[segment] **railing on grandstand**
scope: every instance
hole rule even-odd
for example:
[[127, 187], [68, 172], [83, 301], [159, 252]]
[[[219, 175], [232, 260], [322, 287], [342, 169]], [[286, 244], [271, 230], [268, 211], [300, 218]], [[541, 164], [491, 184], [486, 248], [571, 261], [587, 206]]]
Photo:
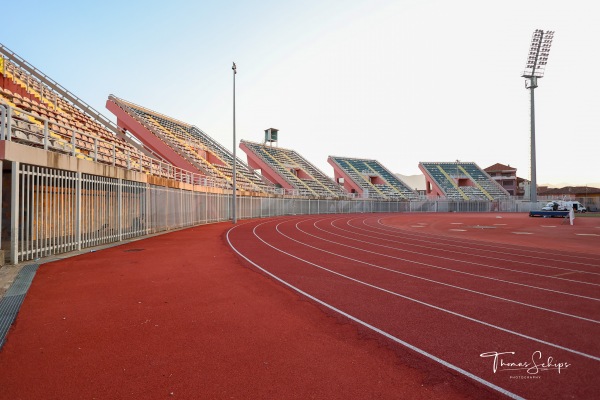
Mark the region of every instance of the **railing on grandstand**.
[[[132, 135], [119, 129], [116, 124], [78, 97], [43, 73], [16, 54], [1, 44], [0, 45], [0, 56], [4, 54], [4, 69], [22, 78], [24, 73], [27, 77], [27, 84], [32, 77], [39, 85], [39, 89], [40, 101], [47, 100], [56, 106], [59, 96], [64, 101], [69, 102], [85, 114], [95, 120], [102, 124], [104, 128], [118, 136], [120, 135], [133, 146], [142, 149], [147, 154], [166, 163], [166, 160], [150, 148], [147, 147]], [[53, 94], [48, 97], [47, 93]], [[45, 87], [48, 90], [44, 91]]]
[[45, 84], [55, 92], [59, 94], [64, 98], [75, 104], [82, 110], [102, 123], [117, 135], [120, 131], [116, 124], [102, 114], [77, 96], [45, 74], [34, 66], [0, 43], [0, 53], [7, 57], [8, 62], [9, 61], [36, 78], [43, 84]]
[[7, 117], [7, 108], [2, 104], [0, 104], [0, 137], [4, 138], [6, 135], [5, 128], [6, 130], [7, 125], [6, 121]]
[[[131, 147], [124, 146], [89, 135], [81, 131], [57, 122], [51, 122], [46, 118], [6, 104], [0, 103], [0, 140], [18, 141], [28, 145], [54, 151], [89, 160], [170, 179], [180, 182], [209, 187], [224, 188], [231, 188], [231, 186], [200, 174], [194, 173], [153, 158], [149, 157], [138, 151], [134, 151]], [[50, 125], [56, 126], [63, 129], [69, 133], [68, 135], [58, 133], [51, 130]], [[18, 115], [21, 119], [13, 118]]]

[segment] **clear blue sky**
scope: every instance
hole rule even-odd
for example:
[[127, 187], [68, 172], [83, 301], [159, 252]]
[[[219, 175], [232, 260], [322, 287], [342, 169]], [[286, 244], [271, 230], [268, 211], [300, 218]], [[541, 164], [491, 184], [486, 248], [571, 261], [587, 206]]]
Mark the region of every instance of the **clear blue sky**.
[[474, 161], [484, 168], [498, 161], [518, 168], [519, 176], [529, 178], [529, 95], [520, 76], [524, 67], [533, 29], [556, 30], [546, 74], [536, 91], [538, 183], [600, 185], [600, 170], [597, 159], [600, 151], [600, 79], [597, 72], [600, 31], [598, 1], [463, 0], [329, 1], [325, 0], [281, 1], [106, 1], [4, 2], [0, 27], [0, 42], [111, 118], [104, 105], [109, 93], [197, 126], [226, 146], [232, 148], [232, 60], [237, 63], [237, 138], [261, 142], [264, 128], [280, 128], [280, 146], [295, 149], [331, 176], [332, 168], [325, 162], [328, 155], [376, 158], [397, 174], [418, 174], [418, 161]]

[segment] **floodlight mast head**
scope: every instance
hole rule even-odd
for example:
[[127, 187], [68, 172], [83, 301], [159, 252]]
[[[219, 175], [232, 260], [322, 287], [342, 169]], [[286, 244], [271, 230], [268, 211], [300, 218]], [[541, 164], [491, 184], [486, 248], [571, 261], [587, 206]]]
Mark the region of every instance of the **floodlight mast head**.
[[536, 29], [533, 34], [525, 69], [521, 77], [526, 77], [526, 88], [537, 88], [537, 79], [543, 77], [553, 39], [554, 31], [544, 31], [540, 29]]

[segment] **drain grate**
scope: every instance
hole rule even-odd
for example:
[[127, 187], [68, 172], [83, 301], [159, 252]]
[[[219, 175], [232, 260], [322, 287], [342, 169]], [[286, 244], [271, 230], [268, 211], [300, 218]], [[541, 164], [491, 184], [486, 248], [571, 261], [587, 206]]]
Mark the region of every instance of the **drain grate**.
[[143, 251], [146, 249], [133, 248], [135, 249], [129, 249], [123, 251], [125, 252], [138, 252]]
[[13, 323], [17, 315], [21, 305], [39, 266], [39, 264], [32, 264], [23, 267], [19, 272], [15, 280], [4, 296], [0, 301], [0, 348], [3, 346], [10, 327]]

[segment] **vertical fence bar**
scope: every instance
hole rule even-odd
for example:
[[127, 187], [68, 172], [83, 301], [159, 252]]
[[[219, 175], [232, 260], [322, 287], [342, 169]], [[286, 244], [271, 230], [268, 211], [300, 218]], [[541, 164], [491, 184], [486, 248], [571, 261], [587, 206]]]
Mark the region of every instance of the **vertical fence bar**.
[[48, 227], [48, 220], [47, 212], [46, 208], [48, 203], [48, 176], [46, 168], [42, 168], [42, 195], [40, 207], [41, 213], [41, 217], [43, 224], [41, 234], [40, 257], [44, 257], [47, 247], [47, 243], [48, 233], [47, 235]]
[[55, 204], [56, 206], [55, 195], [55, 172], [53, 169], [49, 169], [49, 181], [48, 186], [49, 202], [47, 206], [49, 209], [49, 217], [48, 236], [49, 234], [48, 246], [46, 255], [49, 255], [53, 254], [56, 242], [55, 239], [56, 227], [55, 225], [56, 221]]
[[20, 169], [21, 180], [20, 197], [21, 201], [20, 208], [20, 221], [24, 221], [24, 226], [21, 227], [19, 236], [21, 237], [20, 242], [20, 259], [27, 259], [29, 255], [28, 249], [30, 240], [29, 235], [29, 231], [28, 220], [32, 219], [31, 212], [25, 211], [30, 209], [27, 203], [27, 198], [26, 194], [29, 192], [27, 183], [30, 178], [29, 170], [30, 166], [26, 165], [22, 165]]
[[19, 169], [20, 163], [16, 161], [12, 161], [11, 182], [11, 238], [10, 259], [13, 264], [17, 264], [19, 260], [18, 259], [19, 229], [19, 220], [18, 222], [19, 208], [18, 196], [19, 188]]
[[81, 171], [76, 173], [75, 188], [75, 246], [76, 250], [81, 250], [82, 246], [82, 203], [82, 175]]
[[37, 213], [37, 204], [39, 196], [38, 190], [39, 178], [38, 167], [28, 166], [28, 175], [27, 184], [30, 195], [28, 199], [28, 204], [27, 209], [30, 216], [28, 223], [27, 230], [28, 244], [26, 245], [27, 253], [30, 258], [33, 258], [37, 247], [35, 246], [34, 237], [37, 241], [37, 232], [39, 221]]
[[118, 241], [121, 241], [123, 237], [123, 217], [122, 219], [123, 211], [123, 185], [124, 183], [122, 179], [117, 179], [117, 197], [116, 201], [117, 213], [117, 223]]
[[35, 167], [36, 175], [36, 193], [37, 193], [35, 205], [36, 230], [35, 234], [35, 238], [31, 238], [34, 244], [35, 250], [33, 257], [37, 258], [41, 257], [42, 241], [41, 239], [43, 235], [44, 224], [42, 207], [44, 196], [43, 187], [44, 179], [43, 172], [43, 168], [39, 167]]

